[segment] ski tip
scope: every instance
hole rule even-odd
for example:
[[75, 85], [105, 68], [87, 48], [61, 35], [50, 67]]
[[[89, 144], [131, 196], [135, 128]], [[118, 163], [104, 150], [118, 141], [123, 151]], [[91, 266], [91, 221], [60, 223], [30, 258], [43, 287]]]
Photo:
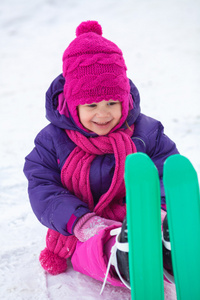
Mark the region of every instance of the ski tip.
[[157, 177], [158, 175], [158, 171], [156, 167], [151, 159], [148, 155], [144, 153], [139, 152], [137, 153], [131, 154], [126, 157], [125, 166], [125, 178], [128, 178], [136, 176], [144, 176], [149, 173], [153, 174], [155, 173]]
[[196, 179], [197, 177], [197, 173], [192, 164], [188, 158], [184, 156], [179, 154], [175, 154], [167, 158], [164, 164], [164, 172], [163, 170], [164, 175], [163, 177], [165, 182], [167, 181], [168, 183], [173, 181], [177, 182], [178, 178], [180, 178], [182, 181], [184, 176], [185, 180], [191, 178]]
[[165, 165], [168, 164], [173, 164], [175, 161], [176, 165], [178, 163], [184, 164], [182, 163], [192, 165], [189, 159], [186, 157], [180, 154], [175, 154], [170, 156], [166, 159], [165, 164]]
[[146, 163], [151, 163], [149, 164], [153, 163], [149, 156], [147, 154], [140, 152], [136, 152], [138, 153], [129, 154], [126, 158], [126, 165], [132, 164], [133, 163], [137, 165], [137, 164]]
[[188, 158], [180, 154], [174, 154], [176, 155], [172, 155], [167, 158], [164, 164], [164, 169], [173, 168], [186, 169], [186, 168], [190, 170], [193, 169], [195, 170], [194, 167]]

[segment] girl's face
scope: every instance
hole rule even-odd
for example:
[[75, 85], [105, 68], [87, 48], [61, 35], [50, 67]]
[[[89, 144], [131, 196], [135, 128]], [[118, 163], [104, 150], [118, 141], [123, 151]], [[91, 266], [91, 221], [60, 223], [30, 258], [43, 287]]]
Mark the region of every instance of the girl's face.
[[80, 105], [78, 107], [78, 112], [80, 121], [84, 127], [90, 131], [95, 133], [99, 135], [105, 135], [109, 133], [120, 121], [122, 112], [120, 111], [122, 110], [120, 101], [116, 101], [112, 100], [107, 101], [103, 100], [102, 102], [96, 103]]

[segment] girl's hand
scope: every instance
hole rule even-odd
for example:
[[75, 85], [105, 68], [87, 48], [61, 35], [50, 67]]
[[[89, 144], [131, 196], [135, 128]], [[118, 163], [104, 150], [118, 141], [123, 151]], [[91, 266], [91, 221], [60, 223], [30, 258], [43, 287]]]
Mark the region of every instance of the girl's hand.
[[113, 225], [119, 225], [120, 228], [122, 225], [121, 223], [116, 221], [103, 218], [102, 218], [98, 216], [94, 213], [88, 213], [79, 219], [74, 228], [74, 234], [78, 239], [79, 241], [84, 242], [93, 236], [97, 234], [101, 230]]

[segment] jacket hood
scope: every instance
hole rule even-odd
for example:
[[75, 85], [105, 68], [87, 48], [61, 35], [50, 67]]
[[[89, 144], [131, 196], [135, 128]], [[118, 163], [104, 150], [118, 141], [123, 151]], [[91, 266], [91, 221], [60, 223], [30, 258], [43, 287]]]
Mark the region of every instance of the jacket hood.
[[[77, 130], [86, 136], [97, 136], [96, 134], [92, 134], [85, 131], [78, 127], [71, 116], [69, 112], [67, 114], [61, 114], [58, 109], [59, 101], [59, 95], [63, 93], [64, 86], [65, 82], [65, 80], [62, 74], [60, 74], [51, 84], [49, 88], [46, 93], [46, 118], [54, 125], [60, 128], [64, 129], [73, 130]], [[131, 80], [129, 80], [130, 84], [130, 91], [133, 101], [133, 107], [129, 112], [127, 119], [127, 120], [129, 126], [131, 125], [135, 122], [138, 117], [140, 113], [140, 98], [139, 93], [136, 87]], [[123, 128], [127, 125], [123, 125], [122, 128]]]

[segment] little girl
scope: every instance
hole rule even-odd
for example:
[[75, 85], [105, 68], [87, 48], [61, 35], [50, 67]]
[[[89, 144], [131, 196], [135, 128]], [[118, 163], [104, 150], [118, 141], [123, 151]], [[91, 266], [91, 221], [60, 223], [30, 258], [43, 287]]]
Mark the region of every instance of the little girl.
[[[167, 157], [178, 152], [174, 143], [163, 132], [163, 127], [160, 122], [140, 113], [140, 99], [138, 91], [132, 81], [127, 78], [126, 67], [121, 50], [112, 42], [102, 37], [102, 27], [95, 21], [88, 21], [80, 24], [76, 30], [76, 37], [65, 50], [63, 57], [63, 73], [54, 80], [46, 94], [46, 116], [50, 123], [36, 136], [34, 149], [26, 158], [24, 171], [29, 183], [28, 190], [32, 208], [39, 221], [48, 228], [46, 240], [46, 248], [41, 252], [40, 261], [43, 268], [53, 275], [66, 271], [67, 267], [67, 258], [71, 258], [73, 268], [98, 280], [103, 281], [113, 245], [115, 245], [116, 237], [111, 235], [112, 229], [121, 228], [126, 215], [126, 199], [124, 179], [124, 168], [126, 156], [131, 153], [140, 152], [148, 154], [157, 167], [160, 176], [161, 190], [161, 206], [165, 209], [165, 198], [162, 180], [163, 164]], [[123, 286], [122, 280], [129, 281], [128, 269], [127, 256], [121, 255], [118, 249], [115, 254], [117, 258], [117, 274], [114, 266], [110, 269], [107, 280], [113, 285]], [[119, 242], [127, 241], [126, 232], [126, 220], [121, 231]]]

